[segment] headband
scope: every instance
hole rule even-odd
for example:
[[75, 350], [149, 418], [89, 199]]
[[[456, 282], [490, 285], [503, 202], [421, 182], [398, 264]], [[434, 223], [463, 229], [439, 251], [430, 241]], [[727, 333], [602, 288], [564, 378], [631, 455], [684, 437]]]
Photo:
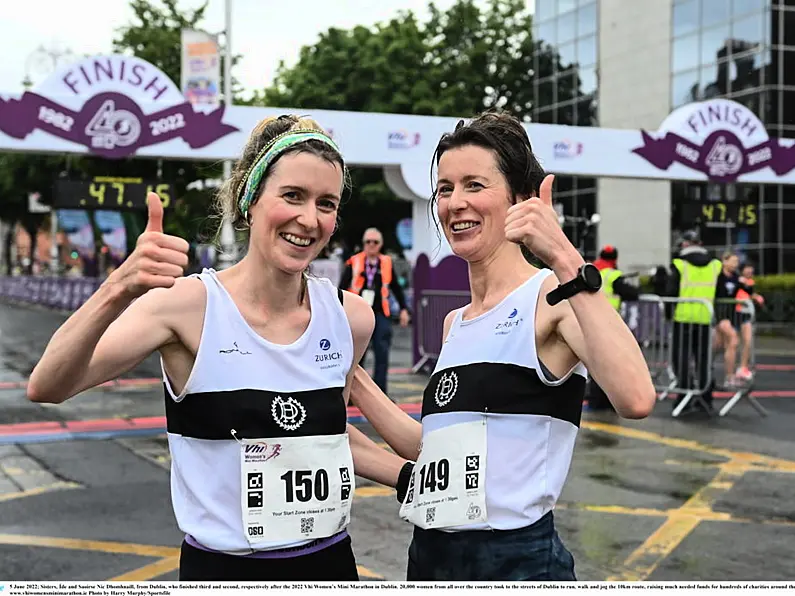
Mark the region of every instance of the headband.
[[256, 158], [239, 185], [236, 194], [240, 211], [244, 218], [247, 219], [249, 207], [254, 199], [253, 195], [269, 165], [281, 154], [287, 149], [297, 144], [311, 140], [317, 140], [323, 142], [341, 154], [339, 148], [330, 137], [319, 131], [311, 129], [295, 129], [279, 135], [266, 144]]

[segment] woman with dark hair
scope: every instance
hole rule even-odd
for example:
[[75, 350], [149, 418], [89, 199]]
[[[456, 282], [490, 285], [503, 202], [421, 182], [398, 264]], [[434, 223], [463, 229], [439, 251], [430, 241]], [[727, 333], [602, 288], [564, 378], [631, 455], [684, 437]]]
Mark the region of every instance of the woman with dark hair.
[[210, 269], [186, 278], [181, 276], [188, 263], [188, 242], [163, 233], [163, 206], [155, 193], [148, 196], [148, 224], [133, 253], [54, 335], [31, 376], [27, 396], [35, 402], [60, 403], [131, 369], [155, 351], [161, 355], [171, 467], [172, 506], [179, 526], [185, 535], [181, 550], [179, 579], [191, 581], [342, 581], [359, 579], [347, 528], [354, 488], [353, 473], [394, 487], [404, 460], [381, 449], [347, 423], [347, 401], [353, 370], [368, 344], [374, 325], [372, 309], [362, 298], [338, 291], [329, 280], [306, 276], [307, 267], [328, 242], [334, 230], [348, 172], [339, 148], [314, 120], [292, 116], [265, 119], [255, 127], [232, 174], [218, 194], [219, 211], [249, 233], [248, 252], [239, 263], [218, 273]]
[[[439, 173], [433, 197], [442, 229], [454, 253], [468, 262], [472, 302], [445, 317], [441, 355], [424, 393], [421, 424], [414, 421], [382, 394], [362, 369], [356, 371], [351, 397], [390, 446], [410, 462], [404, 465], [397, 485], [402, 517], [415, 525], [407, 572], [408, 580], [461, 581], [498, 580], [575, 580], [574, 561], [555, 531], [552, 512], [568, 473], [581, 415], [587, 366], [621, 416], [640, 419], [651, 413], [656, 397], [649, 373], [635, 338], [600, 289], [600, 273], [586, 262], [562, 231], [552, 204], [552, 176], [544, 176], [522, 124], [507, 114], [487, 113], [443, 136], [433, 157]], [[551, 268], [538, 269], [526, 261], [523, 246]]]

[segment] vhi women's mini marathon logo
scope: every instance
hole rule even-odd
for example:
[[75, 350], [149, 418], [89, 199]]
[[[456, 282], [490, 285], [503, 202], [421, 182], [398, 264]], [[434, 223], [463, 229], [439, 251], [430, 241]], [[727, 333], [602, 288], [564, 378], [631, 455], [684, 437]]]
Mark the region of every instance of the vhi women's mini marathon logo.
[[795, 147], [782, 145], [778, 140], [769, 137], [764, 125], [752, 111], [743, 105], [727, 99], [715, 99], [684, 106], [671, 113], [662, 124], [656, 137], [645, 131], [641, 131], [644, 144], [632, 151], [659, 169], [666, 170], [675, 162], [705, 174], [712, 182], [735, 182], [739, 176], [768, 167], [780, 177], [795, 169]]
[[201, 148], [239, 129], [223, 122], [224, 105], [210, 111], [194, 109], [166, 74], [140, 58], [115, 55], [89, 58], [61, 69], [46, 80], [33, 92], [26, 92], [18, 99], [0, 99], [0, 131], [14, 138], [23, 139], [37, 130], [83, 145], [92, 153], [108, 158], [123, 158], [132, 155], [141, 148], [181, 137], [191, 148]]

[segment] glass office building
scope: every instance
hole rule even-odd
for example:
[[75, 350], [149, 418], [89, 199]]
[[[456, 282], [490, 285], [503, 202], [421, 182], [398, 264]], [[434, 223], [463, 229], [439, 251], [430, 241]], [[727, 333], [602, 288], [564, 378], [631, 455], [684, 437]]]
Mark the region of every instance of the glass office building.
[[[534, 63], [536, 75], [534, 83], [534, 102], [532, 116], [533, 122], [582, 126], [597, 126], [598, 0], [536, 0], [534, 20], [534, 38], [538, 45]], [[558, 176], [556, 180], [555, 200], [566, 216], [589, 217], [596, 209], [596, 180], [592, 178]], [[596, 251], [594, 234], [584, 237], [584, 226], [568, 221], [563, 227], [574, 245], [583, 247], [587, 257], [593, 257]]]
[[[795, 0], [672, 0], [671, 109], [689, 102], [721, 97], [741, 103], [754, 112], [764, 124], [770, 137], [795, 138]], [[672, 187], [672, 232], [675, 238], [682, 230], [699, 228], [704, 244], [716, 251], [729, 247], [737, 250], [765, 273], [795, 271], [795, 187], [788, 185], [725, 184], [673, 182]], [[748, 216], [734, 227], [727, 227], [720, 221], [718, 205], [736, 202]], [[699, 221], [693, 222], [693, 213], [700, 214]], [[693, 203], [699, 204], [700, 210], [692, 208]]]
[[[667, 5], [659, 8], [670, 11], [670, 38], [664, 37], [670, 45], [670, 68], [655, 63], [653, 67], [669, 71], [669, 112], [686, 103], [720, 97], [742, 103], [757, 114], [771, 137], [795, 138], [795, 0], [652, 0]], [[717, 253], [731, 247], [756, 264], [759, 273], [795, 272], [795, 187], [789, 185], [727, 184], [672, 182], [670, 186], [671, 216], [671, 245], [674, 249], [683, 231], [698, 228], [705, 244]], [[536, 73], [533, 116], [534, 122], [592, 126], [599, 126], [599, 33], [600, 10], [607, 10], [608, 4], [593, 0], [537, 0], [533, 31], [539, 48], [535, 61]], [[556, 197], [563, 203], [565, 213], [580, 215], [596, 209], [596, 180], [585, 178], [560, 178]], [[623, 15], [620, 4], [610, 2], [610, 15], [603, 15], [614, 33], [634, 27]], [[715, 216], [729, 203], [747, 215], [742, 223], [730, 226]], [[572, 225], [566, 232], [576, 240], [576, 231]], [[615, 43], [608, 35], [601, 44]], [[621, 122], [612, 121], [610, 127], [622, 127]], [[624, 0], [628, 5], [639, 0]]]

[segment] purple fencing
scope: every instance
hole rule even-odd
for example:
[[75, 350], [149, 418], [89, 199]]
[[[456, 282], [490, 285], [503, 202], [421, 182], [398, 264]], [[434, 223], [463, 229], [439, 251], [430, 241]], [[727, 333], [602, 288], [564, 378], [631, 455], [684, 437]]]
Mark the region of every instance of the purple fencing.
[[429, 364], [435, 363], [441, 351], [444, 319], [448, 313], [469, 303], [470, 299], [469, 291], [424, 290], [418, 300], [418, 307], [415, 318], [415, 332], [419, 340], [418, 345], [420, 360], [414, 365], [414, 372], [418, 371]]
[[[413, 269], [413, 311], [414, 315], [413, 336], [413, 361], [415, 365], [415, 370], [419, 370], [428, 359], [423, 357], [420, 351], [421, 346], [424, 341], [426, 346], [431, 345], [430, 334], [434, 332], [436, 323], [431, 323], [437, 315], [426, 315], [421, 313], [422, 309], [421, 301], [424, 292], [433, 290], [453, 292], [464, 292], [468, 295], [469, 291], [468, 264], [462, 259], [455, 256], [448, 256], [441, 260], [435, 267], [431, 265], [428, 256], [420, 253]], [[439, 320], [437, 338], [441, 338], [441, 327], [446, 311]], [[427, 321], [424, 326], [417, 321], [427, 316]], [[420, 326], [426, 330], [421, 333]]]
[[20, 276], [0, 277], [0, 298], [18, 302], [40, 305], [55, 309], [73, 311], [79, 308], [99, 287], [101, 280], [94, 278], [68, 278]]

